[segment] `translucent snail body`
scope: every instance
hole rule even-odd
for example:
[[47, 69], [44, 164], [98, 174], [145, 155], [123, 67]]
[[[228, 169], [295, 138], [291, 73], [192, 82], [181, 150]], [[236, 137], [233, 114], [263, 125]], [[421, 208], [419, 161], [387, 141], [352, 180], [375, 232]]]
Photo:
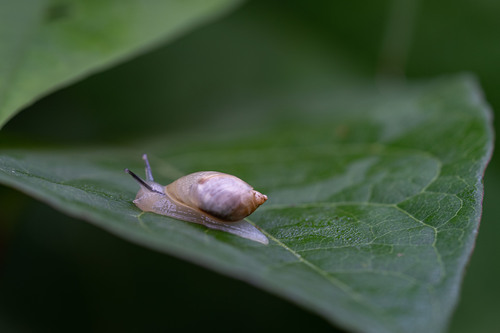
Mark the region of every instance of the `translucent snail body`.
[[125, 169], [141, 186], [134, 201], [137, 207], [143, 211], [155, 213], [194, 223], [202, 224], [210, 228], [224, 231], [268, 245], [268, 238], [254, 226], [243, 219], [252, 213], [267, 200], [266, 196], [254, 190], [249, 184], [234, 176], [220, 172], [208, 171], [197, 172], [180, 178], [167, 186], [163, 186], [154, 182], [150, 166], [146, 155], [142, 155], [146, 165], [146, 177], [145, 181], [129, 170]]

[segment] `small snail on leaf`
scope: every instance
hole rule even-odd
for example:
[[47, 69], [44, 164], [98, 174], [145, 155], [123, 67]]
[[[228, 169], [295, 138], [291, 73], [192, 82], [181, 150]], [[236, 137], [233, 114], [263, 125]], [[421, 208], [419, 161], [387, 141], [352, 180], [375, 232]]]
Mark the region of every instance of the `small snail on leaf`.
[[193, 173], [180, 178], [167, 186], [163, 186], [154, 182], [147, 155], [143, 154], [146, 168], [146, 180], [142, 179], [128, 169], [124, 170], [129, 174], [139, 183], [141, 187], [134, 201], [135, 205], [143, 211], [155, 213], [194, 223], [202, 224], [209, 228], [224, 231], [268, 245], [268, 238], [253, 225], [243, 219], [252, 213], [267, 200], [267, 196], [256, 191], [247, 183], [232, 175], [211, 171], [205, 171]]

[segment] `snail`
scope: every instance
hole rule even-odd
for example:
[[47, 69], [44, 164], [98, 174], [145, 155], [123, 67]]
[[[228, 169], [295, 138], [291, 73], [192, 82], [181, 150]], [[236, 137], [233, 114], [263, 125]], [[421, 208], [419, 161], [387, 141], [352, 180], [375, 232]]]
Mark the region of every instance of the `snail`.
[[151, 212], [181, 220], [201, 224], [212, 229], [221, 230], [268, 245], [268, 239], [262, 232], [253, 225], [243, 219], [252, 213], [267, 200], [267, 196], [256, 191], [247, 183], [235, 176], [213, 171], [196, 172], [182, 177], [166, 186], [162, 186], [154, 181], [147, 155], [143, 154], [143, 159], [145, 163], [146, 180], [144, 180], [128, 169], [124, 171], [129, 174], [138, 182], [141, 187], [136, 196], [134, 203], [138, 208], [145, 212]]

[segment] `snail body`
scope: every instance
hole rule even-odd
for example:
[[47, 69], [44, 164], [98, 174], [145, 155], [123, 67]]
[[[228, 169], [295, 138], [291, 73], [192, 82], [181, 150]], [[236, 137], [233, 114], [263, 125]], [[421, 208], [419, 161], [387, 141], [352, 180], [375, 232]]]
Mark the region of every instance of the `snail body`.
[[210, 228], [224, 231], [265, 244], [269, 243], [267, 237], [253, 225], [243, 219], [252, 213], [267, 200], [267, 196], [256, 191], [248, 184], [237, 177], [228, 174], [212, 171], [205, 171], [193, 173], [182, 177], [168, 185], [164, 186], [154, 182], [150, 166], [146, 155], [142, 155], [146, 165], [146, 182], [129, 170], [125, 169], [141, 186], [133, 202], [140, 210], [167, 216], [186, 221], [205, 225]]

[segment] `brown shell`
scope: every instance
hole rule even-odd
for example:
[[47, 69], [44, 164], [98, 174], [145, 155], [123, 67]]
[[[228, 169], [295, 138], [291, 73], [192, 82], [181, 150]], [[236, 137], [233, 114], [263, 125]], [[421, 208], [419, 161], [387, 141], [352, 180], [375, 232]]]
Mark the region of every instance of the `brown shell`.
[[182, 177], [165, 187], [165, 193], [176, 200], [190, 207], [199, 209], [223, 221], [228, 222], [240, 221], [252, 213], [267, 200], [267, 196], [256, 191], [248, 184], [237, 177], [224, 173], [209, 171], [198, 172]]

